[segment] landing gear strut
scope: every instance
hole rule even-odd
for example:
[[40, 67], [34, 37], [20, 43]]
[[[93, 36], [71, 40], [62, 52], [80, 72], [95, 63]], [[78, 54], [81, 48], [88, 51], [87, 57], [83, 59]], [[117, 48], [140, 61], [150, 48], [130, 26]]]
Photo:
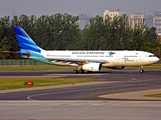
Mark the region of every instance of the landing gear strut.
[[140, 73], [143, 73], [144, 71], [144, 67], [142, 66], [141, 65]]

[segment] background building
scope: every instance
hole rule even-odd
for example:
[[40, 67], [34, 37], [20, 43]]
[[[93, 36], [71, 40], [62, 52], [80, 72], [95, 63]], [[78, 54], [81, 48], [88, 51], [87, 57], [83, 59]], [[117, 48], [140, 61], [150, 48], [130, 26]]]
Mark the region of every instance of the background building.
[[149, 28], [153, 27], [153, 15], [148, 15], [145, 13], [137, 13], [133, 15], [132, 14], [130, 20], [129, 18], [130, 27], [133, 28], [134, 28], [135, 25], [141, 23], [139, 22], [143, 21], [144, 18], [145, 22], [145, 23]]
[[104, 11], [103, 16], [104, 20], [109, 17], [113, 18], [112, 19], [112, 21], [114, 16], [119, 16], [123, 15], [123, 12], [120, 12], [118, 8], [116, 11], [105, 10], [105, 13]]
[[85, 26], [89, 21], [92, 16], [91, 14], [77, 14], [74, 16], [79, 16], [79, 18], [78, 22], [80, 26], [79, 27], [80, 29], [84, 29]]
[[160, 37], [161, 35], [161, 12], [155, 12], [153, 16], [153, 26], [156, 27], [156, 32]]
[[148, 27], [149, 28], [153, 27], [153, 15], [145, 15], [145, 23]]

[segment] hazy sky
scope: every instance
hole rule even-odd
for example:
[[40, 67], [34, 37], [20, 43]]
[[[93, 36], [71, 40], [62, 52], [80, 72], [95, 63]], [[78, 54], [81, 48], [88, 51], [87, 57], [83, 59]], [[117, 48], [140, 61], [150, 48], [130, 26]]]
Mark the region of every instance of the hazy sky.
[[[132, 14], [137, 13], [141, 13], [154, 14], [154, 12], [161, 12], [161, 0], [0, 0], [0, 17], [8, 16], [12, 16], [12, 14], [15, 10], [15, 13], [19, 13], [28, 15], [29, 16], [34, 15], [38, 17], [42, 15], [51, 15], [57, 13], [67, 13], [72, 15], [77, 14], [92, 14], [92, 18], [93, 17], [97, 15], [103, 16], [103, 13], [104, 11], [109, 9], [110, 10], [115, 11], [119, 8], [120, 11], [129, 16]], [[21, 14], [16, 14], [19, 15]]]

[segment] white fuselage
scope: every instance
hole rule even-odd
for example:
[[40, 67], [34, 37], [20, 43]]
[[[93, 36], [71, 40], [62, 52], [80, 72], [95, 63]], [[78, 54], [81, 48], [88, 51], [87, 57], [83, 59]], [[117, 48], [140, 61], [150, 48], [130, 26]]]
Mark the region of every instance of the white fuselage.
[[[89, 63], [88, 60], [102, 60], [107, 61], [102, 64], [103, 67], [126, 66], [143, 66], [152, 64], [158, 61], [159, 59], [158, 57], [154, 56], [154, 54], [148, 52], [140, 51], [112, 51], [114, 50], [108, 51], [45, 51], [45, 50], [41, 52], [42, 54], [46, 59], [51, 58], [69, 59], [87, 59], [86, 63], [83, 64]], [[63, 62], [55, 60], [51, 61], [59, 65], [60, 65], [78, 66], [78, 65], [74, 63], [74, 64], [70, 62]]]

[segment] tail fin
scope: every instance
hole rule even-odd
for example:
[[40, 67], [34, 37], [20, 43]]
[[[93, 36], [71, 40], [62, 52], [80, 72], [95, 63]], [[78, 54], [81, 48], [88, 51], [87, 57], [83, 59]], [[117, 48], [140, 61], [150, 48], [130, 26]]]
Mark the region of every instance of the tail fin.
[[15, 31], [18, 42], [21, 50], [16, 52], [17, 53], [18, 53], [22, 56], [20, 57], [35, 58], [44, 58], [43, 53], [42, 55], [42, 51], [46, 51], [42, 49], [36, 45], [36, 44], [29, 36], [21, 27], [14, 27], [14, 31]]
[[14, 27], [14, 31], [15, 31], [18, 42], [20, 47], [21, 51], [25, 51], [29, 50], [34, 52], [38, 52], [41, 53], [41, 48], [36, 45], [36, 44], [29, 36], [21, 27]]

